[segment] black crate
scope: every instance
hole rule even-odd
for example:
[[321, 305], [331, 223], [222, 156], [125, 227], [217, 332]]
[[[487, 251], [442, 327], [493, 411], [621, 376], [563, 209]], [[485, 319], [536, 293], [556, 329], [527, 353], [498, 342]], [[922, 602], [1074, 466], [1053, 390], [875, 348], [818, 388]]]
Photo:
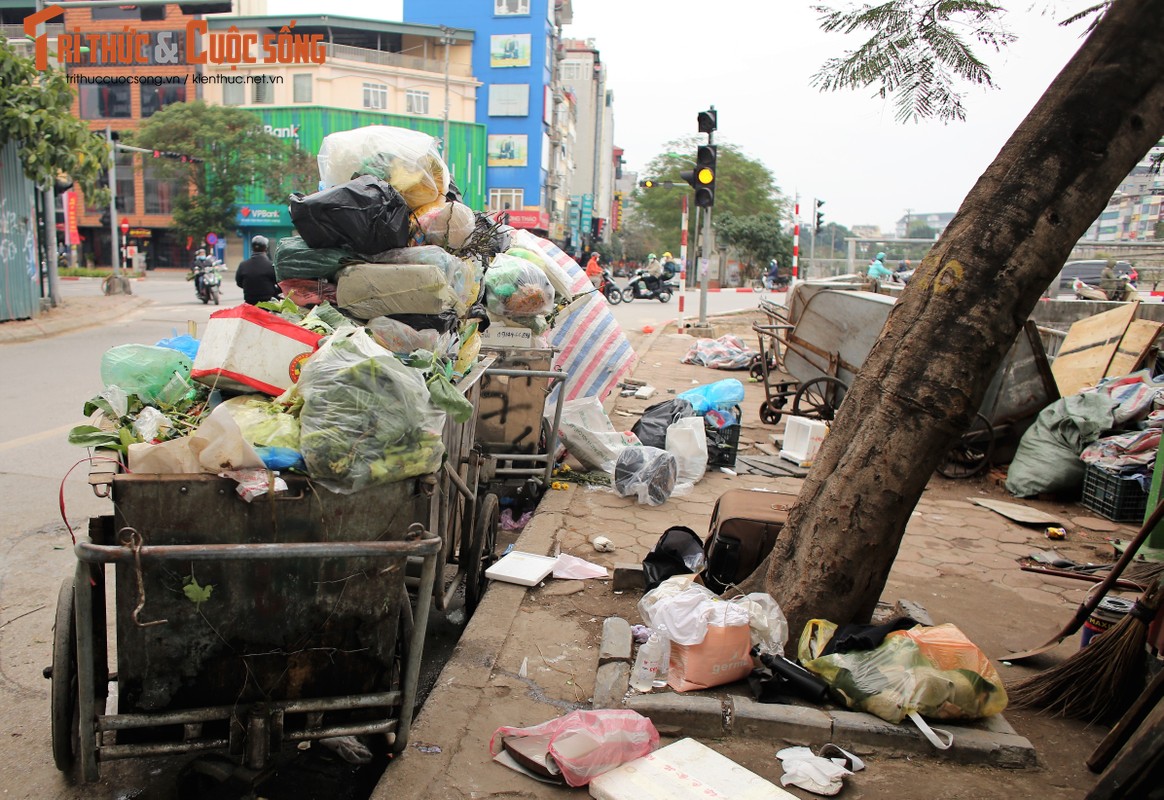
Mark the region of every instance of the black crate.
[[1107, 471], [1094, 465], [1088, 464], [1085, 469], [1082, 504], [1087, 508], [1111, 520], [1119, 522], [1143, 522], [1147, 501], [1147, 494], [1134, 478]]
[[740, 427], [739, 423], [728, 425], [721, 429], [716, 427], [711, 422], [705, 422], [709, 467], [726, 467], [731, 468], [735, 467], [740, 434]]

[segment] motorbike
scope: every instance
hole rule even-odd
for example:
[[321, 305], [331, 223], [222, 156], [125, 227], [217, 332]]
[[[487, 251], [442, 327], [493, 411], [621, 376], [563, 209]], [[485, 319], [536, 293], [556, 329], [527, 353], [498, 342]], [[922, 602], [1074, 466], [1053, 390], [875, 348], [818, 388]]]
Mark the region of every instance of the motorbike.
[[188, 278], [193, 280], [197, 298], [207, 305], [212, 299], [215, 305], [220, 305], [221, 272], [224, 268], [220, 262], [208, 260], [195, 264]]
[[649, 274], [644, 269], [638, 269], [632, 276], [626, 287], [622, 291], [622, 300], [629, 303], [636, 299], [656, 299], [663, 303], [669, 302], [678, 288], [678, 284], [668, 279], [672, 276], [665, 273], [656, 280], [650, 278]]
[[752, 280], [751, 285], [754, 291], [764, 291], [783, 292], [787, 290], [790, 284], [790, 278], [782, 274], [774, 280], [767, 275]]
[[623, 295], [621, 290], [615, 283], [611, 271], [607, 268], [603, 268], [599, 290], [606, 298], [609, 305], [617, 305], [623, 301]]

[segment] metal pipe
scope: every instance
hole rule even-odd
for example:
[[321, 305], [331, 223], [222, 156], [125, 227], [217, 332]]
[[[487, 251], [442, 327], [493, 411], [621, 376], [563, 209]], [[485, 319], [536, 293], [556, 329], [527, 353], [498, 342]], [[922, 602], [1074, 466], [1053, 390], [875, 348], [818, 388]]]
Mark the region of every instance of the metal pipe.
[[493, 454], [498, 461], [532, 461], [541, 462], [550, 456], [543, 454]]
[[494, 473], [499, 476], [544, 476], [546, 470], [540, 469], [516, 468], [509, 469], [498, 468]]
[[213, 750], [226, 750], [229, 744], [229, 740], [225, 738], [184, 742], [153, 743], [149, 744], [118, 744], [102, 746], [99, 752], [100, 761], [142, 757], [170, 755]]
[[408, 659], [403, 682], [403, 695], [400, 707], [399, 724], [396, 741], [392, 743], [392, 750], [396, 753], [402, 752], [407, 745], [416, 697], [423, 647], [437, 569], [437, 559], [431, 555], [424, 561], [414, 618], [418, 621], [413, 627], [413, 635], [409, 646]]
[[334, 737], [381, 733], [389, 733], [392, 745], [398, 737], [392, 734], [397, 726], [397, 719], [344, 725], [336, 725], [305, 730], [284, 732], [284, 740], [292, 742], [315, 740]]
[[78, 712], [79, 724], [78, 755], [81, 777], [85, 782], [95, 782], [100, 778], [97, 760], [97, 743], [95, 699], [93, 601], [90, 581], [92, 566], [78, 561], [74, 582], [74, 612], [77, 642], [76, 659]]
[[[328, 542], [143, 546], [137, 552], [142, 560], [174, 561], [257, 560], [280, 560], [300, 558], [374, 557], [397, 557], [435, 553], [440, 549], [441, 538], [430, 534], [418, 541], [360, 542]], [[79, 542], [74, 549], [79, 561], [90, 563], [131, 563], [136, 553], [128, 547], [96, 545], [89, 542]]]
[[55, 194], [54, 186], [51, 182], [44, 190], [43, 197], [45, 208], [45, 244], [46, 270], [48, 278], [48, 289], [51, 308], [57, 307], [60, 299], [60, 291], [57, 261], [58, 257], [57, 252]]
[[475, 492], [471, 490], [465, 480], [446, 462], [444, 466], [446, 473], [461, 495], [467, 499], [475, 496]]
[[515, 369], [489, 368], [486, 373], [491, 376], [526, 377], [533, 377], [546, 378], [564, 381], [568, 379], [568, 374], [554, 370], [527, 370]]
[[113, 293], [120, 293], [120, 285], [118, 280], [120, 273], [120, 251], [119, 234], [116, 204], [117, 191], [116, 180], [116, 159], [117, 153], [112, 137], [111, 127], [107, 124], [106, 129], [107, 145], [109, 149], [110, 165], [108, 172], [108, 178], [110, 197], [109, 205], [112, 267], [112, 278]]
[[555, 458], [558, 445], [558, 440], [565, 392], [570, 377], [569, 373], [563, 373], [562, 382], [556, 400], [553, 424], [547, 434], [547, 453], [548, 457], [543, 480], [543, 486], [549, 486], [551, 481]]

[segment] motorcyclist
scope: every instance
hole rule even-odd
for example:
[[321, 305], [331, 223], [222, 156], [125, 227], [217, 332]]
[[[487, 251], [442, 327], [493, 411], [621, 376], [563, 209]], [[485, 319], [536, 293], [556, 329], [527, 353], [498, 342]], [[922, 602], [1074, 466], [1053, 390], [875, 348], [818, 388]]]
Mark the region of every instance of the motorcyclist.
[[1108, 259], [1101, 273], [1100, 288], [1109, 300], [1122, 301], [1131, 299], [1134, 291], [1129, 287], [1127, 277], [1117, 275], [1115, 271], [1116, 263], [1114, 259]]
[[193, 280], [196, 292], [201, 296], [202, 286], [202, 279], [204, 268], [210, 264], [210, 259], [207, 257], [205, 249], [199, 248], [195, 254], [194, 261], [190, 272], [187, 276], [187, 280]]
[[778, 260], [774, 258], [770, 260], [768, 269], [765, 278], [765, 283], [770, 290], [775, 288], [779, 275]]
[[877, 280], [892, 277], [894, 273], [884, 265], [884, 261], [886, 257], [885, 253], [879, 252], [874, 260], [869, 266], [867, 270], [867, 277]]
[[245, 303], [254, 305], [260, 302], [276, 299], [280, 296], [281, 291], [278, 285], [273, 264], [267, 254], [269, 242], [265, 236], [257, 235], [251, 239], [252, 256], [239, 265], [235, 278], [236, 285], [243, 289]]
[[656, 292], [660, 287], [661, 278], [663, 271], [663, 266], [654, 252], [648, 255], [648, 262], [646, 266], [646, 277], [644, 282], [646, 287], [649, 292]]
[[599, 257], [597, 253], [592, 253], [589, 260], [586, 265], [585, 270], [586, 274], [595, 288], [601, 288], [602, 278], [602, 268], [599, 262]]

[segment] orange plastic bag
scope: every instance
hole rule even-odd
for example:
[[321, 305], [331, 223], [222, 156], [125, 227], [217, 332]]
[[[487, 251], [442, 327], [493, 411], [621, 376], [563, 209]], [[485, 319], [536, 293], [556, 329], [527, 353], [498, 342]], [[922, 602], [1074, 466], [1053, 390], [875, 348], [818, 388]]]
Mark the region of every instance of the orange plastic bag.
[[683, 645], [672, 643], [668, 674], [668, 684], [677, 691], [698, 690], [734, 682], [747, 677], [752, 670], [753, 662], [750, 654], [751, 644], [749, 625], [718, 626], [713, 623], [708, 626], [706, 635], [701, 643], [693, 645]]

